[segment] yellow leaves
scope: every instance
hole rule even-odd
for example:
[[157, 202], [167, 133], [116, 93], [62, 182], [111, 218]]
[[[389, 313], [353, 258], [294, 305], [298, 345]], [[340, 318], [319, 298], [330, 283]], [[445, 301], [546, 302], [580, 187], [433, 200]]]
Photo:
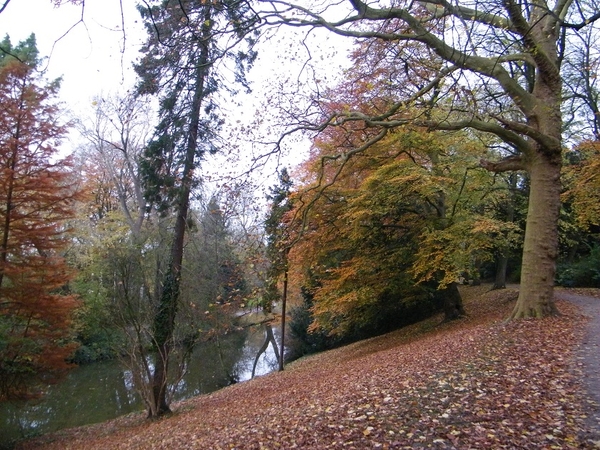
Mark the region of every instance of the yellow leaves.
[[437, 274], [444, 273], [440, 286], [442, 288], [451, 283], [456, 281], [461, 274], [469, 274], [476, 269], [477, 264], [492, 259], [494, 250], [498, 248], [507, 248], [517, 244], [521, 237], [520, 230], [516, 225], [481, 216], [474, 216], [470, 217], [463, 217], [461, 221], [452, 223], [444, 229], [427, 228], [420, 236], [420, 243], [415, 262], [412, 267], [411, 272], [422, 282], [429, 280]]
[[[338, 129], [334, 133], [320, 137], [315, 146], [310, 165], [306, 165], [309, 183], [294, 197], [304, 209], [294, 212], [295, 216], [304, 218], [302, 238], [291, 252], [292, 267], [302, 266], [320, 285], [315, 291], [313, 313], [316, 320], [314, 329], [321, 327], [336, 332], [366, 320], [379, 300], [390, 298], [390, 302], [416, 303], [412, 299], [421, 299], [421, 292], [414, 282], [434, 279], [442, 287], [457, 280], [459, 275], [474, 271], [481, 262], [491, 258], [494, 249], [510, 247], [518, 239], [519, 231], [484, 216], [483, 198], [495, 197], [500, 190], [495, 187], [491, 190], [494, 181], [489, 172], [477, 168], [477, 162], [484, 152], [482, 144], [465, 133], [443, 133], [405, 127], [393, 130], [383, 139], [366, 151], [349, 159], [343, 158], [358, 141], [356, 134]], [[325, 189], [321, 188], [335, 179], [335, 183]]]
[[581, 226], [585, 228], [594, 225], [600, 225], [600, 142], [595, 141], [584, 143], [577, 149], [581, 156], [581, 160], [578, 164], [565, 166], [564, 176], [568, 189], [563, 196], [566, 200], [572, 201], [573, 208], [577, 222]]

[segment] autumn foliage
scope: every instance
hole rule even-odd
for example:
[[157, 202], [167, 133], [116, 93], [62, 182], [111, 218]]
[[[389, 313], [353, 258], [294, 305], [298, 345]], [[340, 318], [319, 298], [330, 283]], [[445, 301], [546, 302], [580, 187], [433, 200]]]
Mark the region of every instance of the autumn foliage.
[[71, 274], [61, 253], [68, 243], [64, 220], [72, 216], [72, 206], [78, 195], [71, 178], [68, 160], [57, 159], [57, 145], [67, 129], [58, 120], [59, 110], [54, 102], [59, 86], [58, 82], [45, 83], [36, 68], [38, 60], [34, 36], [12, 48], [7, 37], [2, 47], [12, 49], [11, 54], [0, 58], [0, 180], [0, 400], [30, 393], [29, 387], [37, 381], [47, 381], [67, 366], [65, 360], [73, 350], [68, 340], [70, 315], [77, 303], [75, 298], [64, 291]]
[[578, 163], [566, 167], [566, 172], [565, 177], [567, 181], [568, 189], [564, 196], [564, 199], [572, 202], [576, 220], [578, 224], [584, 228], [600, 225], [600, 141], [587, 141], [578, 146], [576, 151], [580, 159]]
[[[312, 331], [322, 330], [335, 335], [344, 335], [366, 327], [389, 329], [443, 308], [449, 320], [464, 314], [455, 285], [460, 278], [477, 278], [481, 263], [492, 261], [498, 248], [516, 245], [520, 240], [520, 230], [511, 224], [495, 219], [492, 200], [506, 190], [506, 186], [479, 165], [479, 160], [489, 156], [490, 152], [480, 138], [463, 131], [433, 131], [408, 124], [385, 130], [373, 126], [362, 113], [371, 117], [386, 111], [394, 101], [393, 89], [419, 89], [417, 85], [432, 69], [423, 61], [419, 79], [413, 66], [408, 74], [386, 59], [386, 50], [375, 45], [366, 49], [359, 47], [354, 56], [355, 65], [347, 73], [347, 79], [329, 92], [322, 111], [324, 118], [336, 111], [361, 111], [349, 119], [328, 127], [315, 137], [311, 155], [297, 174], [301, 183], [292, 196], [294, 210], [285, 218], [296, 234], [291, 243], [290, 264], [295, 283], [304, 286], [315, 302], [310, 307], [313, 318]], [[414, 104], [414, 114], [421, 112], [422, 105]], [[401, 317], [416, 313], [415, 318]]]

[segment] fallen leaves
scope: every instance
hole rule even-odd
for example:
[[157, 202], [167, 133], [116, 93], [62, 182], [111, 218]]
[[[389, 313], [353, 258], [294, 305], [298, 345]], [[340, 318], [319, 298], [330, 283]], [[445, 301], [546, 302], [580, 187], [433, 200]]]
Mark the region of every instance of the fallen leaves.
[[317, 449], [406, 449], [421, 448], [444, 449], [481, 448], [560, 449], [593, 448], [593, 441], [583, 437], [585, 413], [579, 369], [572, 352], [581, 340], [584, 322], [571, 303], [558, 302], [563, 316], [539, 320], [524, 320], [505, 323], [501, 319], [507, 316], [514, 298], [514, 291], [479, 296], [477, 302], [467, 303], [470, 319], [437, 326], [430, 322], [299, 361], [289, 366], [286, 372], [273, 374], [181, 403], [173, 416], [151, 423], [138, 416], [103, 424], [67, 431], [22, 444], [24, 449], [36, 448], [109, 449], [113, 448], [282, 449], [304, 448]]

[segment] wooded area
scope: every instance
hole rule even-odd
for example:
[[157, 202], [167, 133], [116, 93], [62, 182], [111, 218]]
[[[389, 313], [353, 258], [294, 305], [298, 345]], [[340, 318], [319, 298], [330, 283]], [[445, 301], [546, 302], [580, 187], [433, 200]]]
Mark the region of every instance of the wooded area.
[[[508, 281], [521, 284], [511, 319], [548, 317], [555, 314], [554, 285], [600, 287], [600, 124], [598, 79], [600, 6], [591, 0], [521, 1], [508, 0], [451, 2], [436, 0], [367, 3], [351, 0], [334, 5], [299, 5], [277, 0], [199, 2], [191, 0], [156, 0], [138, 6], [147, 33], [139, 60], [134, 65], [139, 81], [127, 94], [98, 94], [88, 118], [67, 121], [58, 104], [60, 80], [47, 80], [40, 69], [35, 37], [14, 45], [7, 36], [0, 45], [0, 346], [0, 400], [41, 394], [44, 384], [63, 373], [69, 364], [119, 357], [129, 368], [151, 418], [168, 413], [172, 396], [194, 346], [238, 326], [235, 314], [252, 307], [271, 312], [284, 295], [289, 299], [293, 343], [287, 356], [296, 357], [405, 326], [442, 311], [447, 322], [468, 315], [457, 286], [490, 281], [500, 290]], [[251, 131], [238, 138], [264, 152], [253, 163], [281, 152], [298, 134], [310, 140], [310, 156], [297, 167], [282, 167], [266, 198], [257, 198], [250, 181], [226, 180], [217, 191], [204, 179], [203, 167], [215, 152], [244, 152], [244, 145], [228, 140], [225, 105], [240, 92], [252, 92], [247, 77], [261, 51], [271, 51], [269, 38], [292, 28], [305, 37], [321, 30], [352, 40], [349, 67], [335, 83], [301, 82], [294, 97], [283, 91], [266, 98], [256, 122], [276, 124], [280, 132], [262, 140]], [[69, 129], [76, 129], [86, 142], [65, 158], [59, 150]], [[307, 59], [298, 70], [320, 63]]]

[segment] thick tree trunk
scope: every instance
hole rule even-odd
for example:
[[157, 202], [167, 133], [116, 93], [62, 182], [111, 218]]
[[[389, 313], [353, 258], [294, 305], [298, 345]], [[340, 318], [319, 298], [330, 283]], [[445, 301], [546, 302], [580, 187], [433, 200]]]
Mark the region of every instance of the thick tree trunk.
[[495, 280], [494, 284], [492, 288], [493, 290], [502, 289], [506, 289], [506, 277], [508, 262], [508, 258], [505, 254], [501, 254], [497, 256], [496, 267], [496, 271]]
[[452, 283], [443, 289], [437, 290], [434, 295], [440, 300], [443, 306], [444, 316], [444, 321], [449, 321], [458, 319], [467, 315], [466, 314], [462, 301], [462, 299], [457, 283]]
[[529, 171], [531, 183], [521, 271], [521, 287], [518, 300], [510, 318], [544, 317], [557, 314], [553, 294], [556, 259], [558, 251], [558, 222], [560, 203], [560, 162], [553, 162], [543, 155], [538, 154], [537, 158], [529, 164]]

